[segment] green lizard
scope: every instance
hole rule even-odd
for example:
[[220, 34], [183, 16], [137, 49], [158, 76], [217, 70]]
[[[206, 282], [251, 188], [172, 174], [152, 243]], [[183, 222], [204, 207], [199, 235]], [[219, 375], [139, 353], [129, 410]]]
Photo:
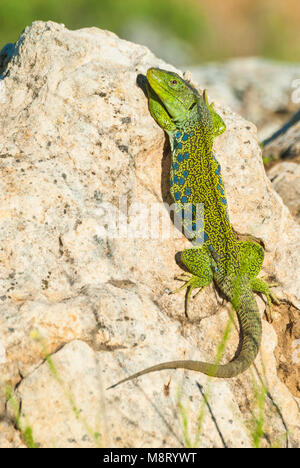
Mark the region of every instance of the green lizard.
[[[166, 369], [182, 368], [201, 372], [215, 377], [228, 378], [236, 376], [246, 370], [253, 362], [259, 350], [261, 339], [261, 320], [253, 291], [265, 294], [271, 311], [271, 301], [279, 302], [267, 283], [263, 280], [257, 277], [264, 259], [264, 250], [260, 245], [249, 241], [243, 242], [237, 241], [230, 223], [220, 165], [212, 153], [213, 139], [225, 131], [226, 127], [222, 119], [215, 111], [213, 105], [208, 103], [206, 92], [202, 96], [188, 83], [175, 73], [151, 67], [147, 72], [149, 109], [152, 116], [169, 137], [172, 153], [172, 162], [170, 172], [170, 191], [178, 213], [185, 209], [182, 221], [185, 227], [189, 226], [190, 237], [196, 245], [192, 248], [184, 250], [181, 255], [181, 261], [191, 274], [180, 289], [188, 288], [187, 305], [192, 289], [203, 288], [213, 281], [230, 301], [238, 316], [241, 332], [241, 345], [239, 354], [229, 363], [221, 365], [189, 360], [165, 362], [143, 370], [123, 379], [112, 387], [150, 372]], [[204, 227], [197, 223], [196, 208], [200, 203], [204, 205]], [[199, 246], [198, 239], [203, 239], [203, 245]]]

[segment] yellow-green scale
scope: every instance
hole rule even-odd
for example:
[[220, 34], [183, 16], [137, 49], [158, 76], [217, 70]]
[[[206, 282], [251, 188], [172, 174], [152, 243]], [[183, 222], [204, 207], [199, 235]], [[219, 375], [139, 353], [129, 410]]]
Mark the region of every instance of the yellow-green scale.
[[[214, 254], [217, 262], [224, 271], [228, 271], [228, 264], [236, 271], [239, 267], [238, 245], [230, 224], [224, 186], [221, 174], [221, 167], [212, 153], [212, 137], [210, 130], [206, 131], [202, 128], [195, 126], [187, 130], [183, 129], [175, 133], [173, 140], [172, 162], [170, 174], [170, 190], [173, 200], [182, 208], [186, 203], [195, 205], [201, 202], [204, 206], [204, 229], [203, 240]], [[195, 236], [200, 234], [196, 231], [195, 222], [192, 227], [195, 231]]]

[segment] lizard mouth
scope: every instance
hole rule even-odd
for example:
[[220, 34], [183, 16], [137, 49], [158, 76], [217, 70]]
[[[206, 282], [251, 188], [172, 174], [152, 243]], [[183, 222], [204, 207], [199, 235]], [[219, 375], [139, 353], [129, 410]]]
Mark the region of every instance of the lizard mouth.
[[[160, 72], [167, 73], [169, 72], [161, 69], [153, 68], [149, 68], [146, 75], [149, 83], [152, 89], [158, 97], [166, 110], [168, 111], [164, 102], [170, 99], [176, 100], [180, 105], [184, 106], [184, 104], [178, 95], [174, 97], [164, 79], [160, 76]], [[168, 112], [171, 118], [170, 113]]]
[[[197, 90], [193, 88], [190, 84], [185, 82], [178, 74], [158, 68], [149, 68], [146, 75], [150, 87], [155, 95], [157, 100], [165, 110], [174, 123], [185, 120], [188, 112], [192, 111], [198, 102], [196, 96], [198, 95]], [[173, 87], [174, 81], [177, 88]]]
[[152, 98], [160, 104], [172, 121], [173, 119], [173, 118], [171, 114], [168, 110], [164, 103], [159, 96], [153, 89], [152, 87], [151, 87], [153, 94]]

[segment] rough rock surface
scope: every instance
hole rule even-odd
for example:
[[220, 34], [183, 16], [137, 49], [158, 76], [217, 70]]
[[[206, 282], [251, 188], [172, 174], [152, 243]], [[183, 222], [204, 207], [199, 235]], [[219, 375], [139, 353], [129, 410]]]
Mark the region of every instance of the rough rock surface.
[[[265, 400], [262, 446], [286, 445], [286, 428], [290, 445], [297, 446], [300, 439], [298, 366], [299, 336], [295, 336], [285, 354], [278, 349], [276, 329], [264, 319], [261, 351], [253, 367], [242, 375], [230, 380], [211, 380], [203, 375], [179, 370], [158, 372], [109, 391], [104, 389], [125, 375], [163, 360], [182, 358], [214, 360], [228, 320], [228, 304], [221, 301], [212, 286], [196, 297], [187, 320], [184, 313], [184, 294], [168, 295], [178, 284], [173, 278], [181, 272], [173, 256], [189, 244], [183, 237], [167, 238], [166, 231], [173, 226], [166, 208], [162, 207], [163, 236], [147, 238], [149, 213], [141, 208], [168, 201], [169, 148], [164, 134], [149, 115], [145, 95], [136, 78], [151, 66], [174, 69], [154, 56], [147, 48], [121, 40], [112, 33], [94, 28], [72, 31], [52, 22], [36, 22], [27, 28], [16, 44], [7, 46], [2, 54], [0, 133], [0, 245], [0, 370], [2, 390], [8, 385], [14, 388], [22, 410], [21, 427], [31, 426], [35, 443], [42, 447], [88, 447], [97, 445], [124, 447], [180, 447], [186, 445], [209, 447], [251, 447], [258, 431], [256, 420], [261, 393], [260, 376], [265, 382], [272, 397]], [[274, 308], [274, 323], [281, 323], [291, 309], [298, 320], [300, 304], [300, 241], [299, 228], [266, 177], [254, 127], [227, 108], [217, 106], [227, 125], [227, 131], [216, 140], [214, 151], [222, 166], [232, 223], [238, 234], [258, 237], [266, 247], [264, 273], [278, 280], [277, 295], [289, 303]], [[0, 392], [0, 418], [14, 434], [0, 439], [0, 445], [16, 446], [19, 435], [13, 424], [14, 415]], [[117, 236], [102, 231], [106, 224], [113, 225], [113, 209], [119, 208], [120, 229]], [[238, 332], [234, 328], [227, 344], [224, 362], [233, 356], [238, 343]], [[279, 359], [289, 365], [289, 381], [278, 375]], [[263, 316], [266, 304], [258, 296], [257, 300]], [[207, 395], [210, 412], [196, 382]], [[290, 333], [292, 327], [284, 328], [281, 334]], [[203, 414], [199, 435], [196, 429]], [[44, 359], [48, 352], [52, 361]]]
[[202, 86], [208, 88], [213, 99], [222, 104], [228, 105], [244, 117], [257, 125], [259, 132], [259, 138], [263, 140], [271, 135], [283, 125], [299, 108], [300, 64], [281, 63], [254, 57], [234, 59], [224, 63], [208, 64], [191, 68], [195, 80]]
[[26, 448], [26, 447], [22, 441], [18, 431], [15, 430], [11, 422], [3, 421], [4, 422], [0, 422], [0, 447], [3, 448]]
[[285, 161], [287, 162], [280, 162], [274, 166], [268, 171], [268, 175], [272, 183], [274, 188], [281, 197], [286, 206], [290, 209], [291, 214], [292, 214], [300, 224], [300, 164], [295, 163]]
[[263, 156], [272, 160], [281, 159], [296, 158], [300, 161], [300, 109], [286, 124], [273, 135], [268, 139], [264, 143], [263, 152]]

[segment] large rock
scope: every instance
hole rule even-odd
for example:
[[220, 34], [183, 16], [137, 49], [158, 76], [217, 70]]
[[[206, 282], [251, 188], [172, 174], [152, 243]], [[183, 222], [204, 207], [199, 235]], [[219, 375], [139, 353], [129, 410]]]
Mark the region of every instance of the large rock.
[[299, 160], [300, 152], [300, 109], [284, 126], [274, 133], [271, 137], [264, 141], [263, 152], [263, 157], [270, 160], [283, 159], [287, 159], [291, 158]]
[[290, 209], [291, 214], [292, 214], [300, 224], [300, 164], [292, 162], [284, 161], [285, 162], [280, 162], [275, 165], [268, 171], [268, 175], [272, 183], [274, 188], [281, 197], [286, 206]]
[[[31, 427], [35, 443], [42, 447], [139, 446], [180, 447], [184, 445], [247, 447], [253, 445], [253, 434], [258, 434], [256, 418], [262, 402], [260, 376], [267, 385], [269, 393], [264, 405], [264, 445], [275, 444], [285, 445], [286, 428], [290, 444], [297, 446], [299, 435], [297, 372], [297, 327], [282, 327], [292, 310], [296, 321], [300, 302], [300, 245], [299, 228], [266, 177], [254, 127], [227, 108], [216, 107], [227, 123], [227, 131], [216, 140], [214, 151], [222, 166], [232, 223], [238, 234], [258, 237], [266, 248], [264, 273], [278, 280], [277, 294], [288, 303], [274, 309], [274, 325], [263, 320], [262, 348], [255, 366], [237, 378], [229, 380], [211, 380], [203, 375], [178, 370], [155, 373], [108, 391], [106, 387], [125, 375], [164, 360], [180, 358], [214, 360], [228, 320], [228, 303], [223, 304], [212, 286], [196, 297], [186, 320], [184, 309], [184, 294], [168, 295], [178, 284], [173, 277], [181, 272], [173, 256], [189, 244], [181, 235], [167, 236], [172, 223], [163, 202], [169, 202], [168, 187], [169, 148], [164, 134], [150, 116], [140, 77], [151, 66], [175, 69], [158, 59], [147, 48], [121, 40], [112, 33], [93, 28], [73, 31], [54, 23], [36, 22], [27, 28], [15, 45], [6, 46], [1, 57], [3, 76], [1, 83], [0, 152], [1, 157], [0, 280], [0, 370], [2, 383], [16, 388], [15, 395], [21, 402], [22, 415], [20, 428]], [[161, 237], [149, 236], [149, 211], [158, 204], [161, 209], [163, 228]], [[232, 329], [223, 361], [232, 358], [238, 344], [238, 330]], [[1, 418], [16, 432], [12, 425], [14, 415], [2, 395], [0, 402]], [[208, 399], [210, 412], [196, 383], [200, 383]], [[116, 211], [118, 216], [120, 232], [112, 231]], [[266, 305], [258, 296], [258, 303], [263, 316]], [[287, 345], [276, 348], [277, 341], [286, 343], [285, 334], [290, 338]], [[284, 363], [289, 374], [276, 374]], [[2, 445], [16, 445], [11, 435]], [[107, 224], [112, 228], [109, 236], [104, 232]], [[203, 414], [199, 434], [196, 428]], [[52, 360], [45, 361], [46, 352]]]

